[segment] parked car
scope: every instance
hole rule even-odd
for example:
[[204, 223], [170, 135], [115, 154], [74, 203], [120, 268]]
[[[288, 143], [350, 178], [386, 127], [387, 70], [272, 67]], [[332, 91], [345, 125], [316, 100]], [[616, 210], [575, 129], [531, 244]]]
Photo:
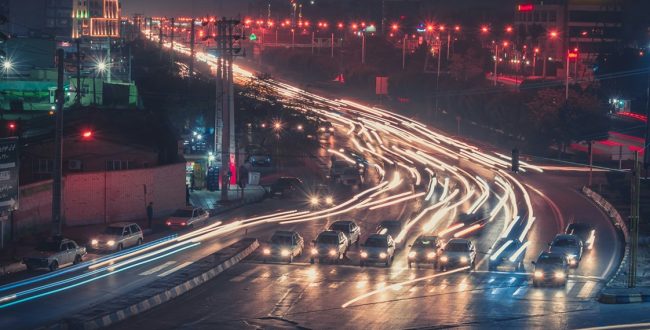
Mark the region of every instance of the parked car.
[[176, 211], [165, 221], [165, 225], [173, 229], [193, 228], [207, 224], [209, 217], [209, 213], [201, 208], [195, 208], [190, 207], [186, 208], [183, 208]]
[[542, 252], [535, 263], [533, 262], [534, 267], [533, 278], [533, 286], [537, 287], [537, 286], [550, 284], [555, 285], [565, 286], [568, 279], [568, 270], [569, 266], [566, 259], [565, 255], [561, 253]]
[[119, 251], [123, 249], [142, 244], [144, 240], [142, 231], [138, 224], [134, 223], [120, 222], [122, 223], [114, 223], [107, 226], [101, 234], [91, 239], [91, 247], [93, 250], [106, 251]]
[[311, 250], [311, 257], [310, 262], [314, 263], [317, 257], [320, 263], [328, 259], [331, 262], [337, 262], [346, 256], [346, 253], [349, 247], [349, 243], [347, 238], [342, 232], [330, 230], [322, 231], [313, 242], [313, 247]]
[[302, 180], [296, 177], [281, 177], [272, 184], [270, 188], [270, 192], [271, 196], [276, 197], [289, 198], [294, 196], [297, 192], [304, 193], [304, 186]]
[[264, 259], [265, 263], [269, 258], [275, 258], [286, 259], [289, 263], [293, 262], [294, 257], [301, 255], [304, 249], [304, 240], [296, 231], [276, 231], [272, 236], [267, 246], [263, 250]]
[[360, 241], [361, 231], [359, 226], [354, 221], [350, 220], [342, 220], [334, 222], [330, 225], [329, 230], [340, 231], [345, 235], [348, 240], [350, 245], [353, 244], [359, 245]]
[[360, 254], [360, 266], [364, 266], [370, 263], [382, 263], [387, 267], [391, 264], [394, 258], [395, 250], [395, 243], [390, 235], [386, 234], [371, 234], [366, 240], [362, 247]]
[[493, 247], [492, 253], [488, 260], [488, 267], [490, 271], [511, 271], [515, 272], [524, 270], [523, 261], [526, 249], [518, 239], [500, 238]]
[[469, 266], [468, 271], [473, 270], [475, 266], [476, 250], [472, 242], [469, 239], [455, 238], [448, 241], [444, 248], [442, 250], [442, 254], [439, 259], [439, 262], [441, 270], [446, 270], [450, 268]]
[[411, 268], [413, 264], [431, 264], [435, 270], [437, 269], [439, 256], [441, 247], [441, 243], [437, 236], [422, 235], [417, 238], [411, 246], [408, 256], [408, 267]]
[[582, 258], [583, 252], [583, 244], [581, 240], [577, 236], [564, 234], [559, 234], [555, 236], [552, 242], [549, 243], [549, 252], [553, 253], [557, 253], [565, 255], [570, 268], [577, 268]]
[[596, 232], [594, 227], [590, 224], [586, 223], [576, 222], [577, 223], [572, 223], [568, 225], [565, 231], [565, 234], [573, 235], [578, 237], [582, 241], [583, 245], [586, 250], [592, 250], [595, 240], [596, 236]]
[[246, 153], [248, 154], [247, 161], [253, 166], [271, 166], [272, 162], [272, 158], [269, 152], [263, 148], [259, 147], [251, 150]]
[[56, 237], [47, 240], [38, 245], [35, 252], [28, 256], [23, 258], [23, 262], [26, 266], [28, 270], [33, 270], [43, 268], [53, 271], [57, 270], [60, 267], [69, 264], [77, 264], [83, 261], [83, 257], [87, 254], [85, 247], [78, 246], [76, 242], [72, 240], [63, 238]]

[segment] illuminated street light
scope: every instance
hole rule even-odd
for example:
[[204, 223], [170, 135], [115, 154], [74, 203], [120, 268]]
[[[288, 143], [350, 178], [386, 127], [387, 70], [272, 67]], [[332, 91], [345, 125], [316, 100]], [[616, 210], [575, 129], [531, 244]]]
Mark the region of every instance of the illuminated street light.
[[552, 38], [556, 38], [558, 35], [557, 31], [551, 31], [549, 34], [550, 37]]
[[11, 60], [10, 59], [6, 59], [3, 63], [3, 69], [6, 71], [8, 71], [12, 69], [13, 68], [13, 64]]

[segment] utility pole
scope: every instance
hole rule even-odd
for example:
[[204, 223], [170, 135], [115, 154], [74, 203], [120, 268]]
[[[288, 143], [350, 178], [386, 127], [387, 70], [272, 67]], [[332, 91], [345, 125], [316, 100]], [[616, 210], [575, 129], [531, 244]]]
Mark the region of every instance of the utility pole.
[[331, 58], [334, 58], [334, 32], [332, 32], [331, 35]]
[[316, 32], [312, 31], [311, 38], [311, 54], [313, 57], [314, 53], [314, 49], [315, 37], [315, 33]]
[[163, 19], [160, 19], [159, 22], [159, 46], [161, 50], [161, 54], [162, 53], [163, 43]]
[[171, 43], [170, 60], [173, 65], [174, 53], [174, 39], [175, 37], [174, 33], [175, 25], [175, 19], [173, 16], [171, 19], [171, 36], [170, 34]]
[[441, 50], [441, 43], [439, 40], [438, 47], [438, 60], [437, 64], [436, 81], [436, 90], [435, 107], [434, 118], [437, 118], [438, 110], [439, 90], [439, 81], [441, 66], [441, 59], [442, 55]]
[[[646, 128], [644, 152], [644, 160], [645, 178], [647, 179], [649, 176], [648, 170], [650, 166], [650, 156], [648, 151], [648, 147], [650, 143], [650, 120], [646, 120]], [[650, 114], [650, 73], [648, 73], [647, 76], [646, 99], [646, 115]]]
[[57, 77], [56, 102], [54, 151], [53, 172], [52, 195], [52, 236], [61, 236], [62, 214], [62, 150], [63, 146], [62, 142], [63, 138], [63, 116], [64, 94], [64, 53], [63, 49], [57, 49]]
[[362, 44], [361, 59], [361, 63], [364, 64], [365, 64], [365, 57], [366, 53], [365, 50], [366, 45], [365, 34], [365, 30], [362, 34]]
[[451, 36], [451, 32], [448, 32], [447, 41], [447, 47], [446, 60], [449, 61], [450, 54]]
[[569, 68], [570, 62], [570, 58], [567, 52], [567, 57], [565, 71], [566, 71], [565, 88], [565, 100], [568, 100], [569, 94], [569, 73], [570, 69]]
[[192, 80], [193, 78], [194, 65], [195, 49], [195, 23], [194, 18], [191, 19], [190, 38], [190, 53], [189, 74], [188, 85], [191, 91]]
[[402, 70], [405, 70], [405, 64], [406, 48], [407, 36], [405, 33], [402, 43]]
[[107, 50], [107, 69], [106, 67], [107, 75], [107, 82], [111, 82], [112, 61], [111, 54], [111, 47], [112, 45], [110, 37], [108, 37], [107, 40], [107, 45], [108, 43]]
[[588, 143], [589, 168], [589, 172], [588, 187], [590, 187], [590, 189], [592, 185], [593, 169], [593, 141], [590, 140]]
[[638, 151], [634, 151], [634, 165], [631, 180], [631, 189], [630, 232], [630, 257], [628, 277], [628, 288], [632, 288], [636, 287], [637, 258], [638, 244], [639, 226], [640, 178], [641, 175], [638, 155]]
[[497, 74], [499, 57], [498, 48], [498, 43], [495, 43], [495, 57], [494, 70], [493, 85], [496, 86], [497, 84]]
[[75, 103], [78, 108], [81, 104], [81, 62], [80, 55], [81, 57], [80, 48], [81, 39], [79, 38], [78, 38], [75, 40], [76, 44], [76, 68], [77, 74], [76, 85], [76, 98]]

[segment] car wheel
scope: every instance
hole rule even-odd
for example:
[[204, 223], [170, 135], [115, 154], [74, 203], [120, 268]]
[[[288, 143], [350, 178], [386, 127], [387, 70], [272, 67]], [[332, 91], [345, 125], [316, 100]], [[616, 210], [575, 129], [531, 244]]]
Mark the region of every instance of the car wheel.
[[29, 271], [31, 271], [35, 270], [35, 267], [31, 265], [27, 264], [29, 265], [26, 266]]
[[50, 264], [49, 269], [51, 271], [56, 271], [58, 269], [59, 265], [57, 261], [54, 261]]
[[139, 238], [136, 245], [138, 246], [142, 245], [143, 241], [142, 238]]
[[119, 245], [118, 243], [117, 250], [118, 251], [124, 250], [123, 249], [123, 245], [121, 242]]
[[82, 262], [82, 259], [81, 255], [76, 255], [74, 260], [73, 263], [74, 265], [78, 264]]

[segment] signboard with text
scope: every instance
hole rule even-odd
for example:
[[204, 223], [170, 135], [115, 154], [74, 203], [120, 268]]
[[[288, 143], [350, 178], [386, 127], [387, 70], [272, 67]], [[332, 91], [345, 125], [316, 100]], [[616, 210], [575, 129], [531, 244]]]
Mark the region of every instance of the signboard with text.
[[18, 138], [8, 138], [6, 139], [0, 139], [0, 211], [10, 211], [18, 209], [19, 184], [18, 147]]

